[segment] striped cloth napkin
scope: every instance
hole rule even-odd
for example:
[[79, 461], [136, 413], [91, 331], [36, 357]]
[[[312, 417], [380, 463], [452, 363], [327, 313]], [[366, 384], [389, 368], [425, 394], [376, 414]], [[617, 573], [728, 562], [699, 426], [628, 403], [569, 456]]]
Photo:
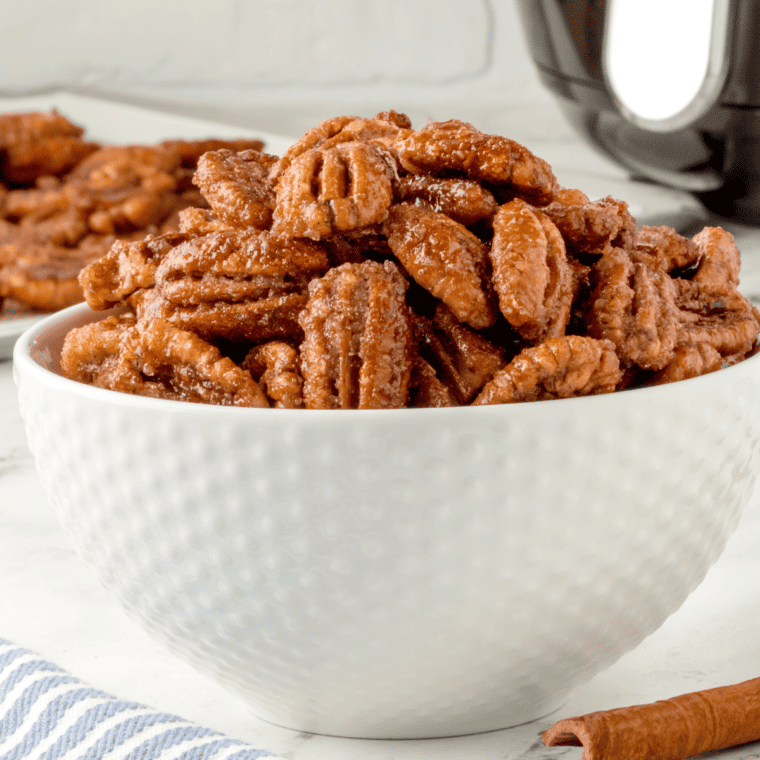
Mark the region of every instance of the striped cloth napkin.
[[180, 718], [137, 703], [123, 700], [89, 686], [54, 664], [32, 652], [0, 638], [0, 760], [254, 760], [264, 757], [281, 760], [270, 753]]

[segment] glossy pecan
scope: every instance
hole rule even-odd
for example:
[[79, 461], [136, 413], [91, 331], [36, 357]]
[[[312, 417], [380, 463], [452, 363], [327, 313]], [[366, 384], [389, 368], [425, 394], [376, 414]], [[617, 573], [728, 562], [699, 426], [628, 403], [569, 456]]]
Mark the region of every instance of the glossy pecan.
[[360, 264], [343, 264], [309, 283], [309, 302], [299, 318], [305, 337], [301, 347], [301, 356], [305, 406], [311, 409], [368, 409], [399, 408], [406, 405], [411, 365], [412, 337], [408, 314], [404, 298], [406, 283], [394, 264], [367, 261]]

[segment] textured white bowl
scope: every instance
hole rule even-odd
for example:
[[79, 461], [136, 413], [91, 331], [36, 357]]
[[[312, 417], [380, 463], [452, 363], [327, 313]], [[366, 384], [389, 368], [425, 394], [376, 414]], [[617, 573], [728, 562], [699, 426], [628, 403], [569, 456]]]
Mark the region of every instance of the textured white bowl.
[[104, 316], [79, 305], [47, 319], [24, 334], [15, 347], [14, 370], [29, 442], [50, 500], [77, 548], [129, 612], [168, 647], [247, 701], [257, 716], [294, 729], [346, 736], [399, 738], [444, 736], [497, 729], [536, 718], [558, 708], [572, 690], [634, 648], [684, 602], [719, 555], [753, 489], [759, 465], [760, 355], [717, 373], [671, 385], [596, 397], [492, 407], [382, 411], [304, 411], [237, 409], [140, 398], [80, 385], [59, 376], [58, 355], [67, 329]]

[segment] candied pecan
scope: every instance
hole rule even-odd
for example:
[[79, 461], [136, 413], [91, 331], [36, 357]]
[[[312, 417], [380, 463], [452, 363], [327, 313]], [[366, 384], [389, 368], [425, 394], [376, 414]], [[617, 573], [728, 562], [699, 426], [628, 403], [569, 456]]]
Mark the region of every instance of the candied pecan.
[[79, 278], [88, 305], [95, 310], [107, 309], [124, 301], [138, 289], [151, 287], [155, 285], [156, 270], [160, 261], [175, 247], [188, 239], [186, 235], [179, 233], [170, 233], [157, 237], [149, 235], [143, 240], [137, 241], [117, 240], [106, 255], [92, 263], [81, 271]]
[[[251, 150], [259, 152], [265, 146], [261, 140], [254, 138], [226, 139], [209, 138], [196, 140], [184, 140], [178, 139], [166, 140], [159, 143], [159, 147], [169, 153], [178, 156], [180, 165], [186, 168], [195, 168], [202, 155], [210, 151], [229, 150], [236, 152], [241, 152]], [[276, 161], [276, 157], [271, 157], [270, 166]]]
[[70, 195], [72, 204], [87, 211], [89, 227], [95, 232], [106, 234], [127, 232], [157, 224], [173, 212], [176, 206], [175, 194], [178, 188], [175, 175], [179, 162], [179, 157], [157, 147], [133, 145], [101, 148], [78, 165], [67, 178], [64, 190]]
[[87, 212], [75, 202], [62, 184], [54, 178], [47, 178], [50, 182], [45, 182], [36, 188], [11, 190], [6, 194], [3, 215], [6, 219], [18, 223], [25, 233], [30, 231], [35, 238], [61, 245], [74, 246], [88, 233]]
[[248, 372], [220, 353], [218, 349], [190, 332], [182, 330], [162, 320], [134, 324], [129, 320], [110, 317], [100, 323], [73, 330], [67, 337], [62, 356], [62, 368], [68, 377], [91, 383], [109, 389], [156, 398], [230, 406], [269, 407], [261, 388]]
[[210, 209], [199, 208], [195, 207], [190, 207], [180, 211], [178, 215], [179, 223], [179, 231], [194, 237], [201, 237], [214, 232], [230, 231], [234, 228], [230, 225], [218, 219]]
[[739, 292], [729, 287], [716, 286], [711, 283], [707, 284], [693, 280], [674, 280], [677, 291], [675, 302], [679, 312], [680, 321], [678, 333], [678, 342], [684, 344], [700, 344], [712, 347], [723, 356], [746, 354], [755, 347], [760, 328], [755, 309]]
[[632, 252], [633, 259], [654, 268], [670, 273], [676, 270], [684, 270], [697, 267], [701, 255], [695, 242], [678, 234], [673, 228], [664, 225], [657, 227], [644, 225], [638, 230], [635, 246]]
[[355, 116], [341, 116], [325, 120], [309, 131], [288, 149], [272, 168], [269, 179], [276, 183], [298, 157], [310, 150], [319, 149], [328, 149], [347, 142], [355, 142], [378, 141], [384, 144], [404, 130], [397, 122], [409, 119], [403, 115], [393, 112], [381, 113], [373, 119], [367, 119]]
[[280, 178], [276, 193], [277, 204], [274, 214], [273, 232], [291, 237], [304, 237], [319, 240], [337, 232], [349, 232], [382, 222], [386, 218], [392, 199], [392, 181], [395, 175], [395, 168], [387, 152], [378, 147], [362, 142], [347, 142], [328, 148], [312, 149], [298, 156]]
[[115, 185], [122, 186], [125, 178], [133, 182], [136, 178], [149, 178], [158, 173], [170, 174], [180, 166], [179, 156], [158, 146], [140, 145], [123, 145], [119, 146], [104, 146], [79, 163], [69, 176], [69, 180], [87, 180], [93, 188], [109, 189]]
[[694, 377], [715, 371], [723, 367], [723, 358], [717, 350], [708, 344], [686, 344], [678, 346], [675, 350], [673, 358], [666, 366], [655, 374], [651, 382], [655, 384], [664, 384]]
[[31, 217], [27, 217], [20, 222], [20, 228], [25, 232], [31, 232], [34, 236], [58, 245], [73, 247], [77, 246], [84, 237], [90, 232], [84, 215], [77, 208], [71, 207], [66, 210], [41, 219], [35, 219]]
[[15, 222], [19, 222], [25, 219], [31, 219], [35, 222], [68, 210], [71, 206], [70, 198], [63, 189], [62, 185], [58, 183], [50, 186], [25, 189], [14, 189], [7, 192], [4, 199], [2, 216], [6, 219]]
[[720, 227], [705, 227], [701, 232], [692, 238], [698, 249], [700, 256], [699, 265], [692, 280], [700, 284], [717, 287], [737, 287], [739, 283], [739, 275], [741, 264], [740, 254], [735, 244], [733, 235]]
[[572, 270], [567, 260], [563, 239], [553, 222], [523, 200], [516, 198], [500, 208], [493, 220], [494, 234], [489, 256], [493, 267], [493, 286], [499, 298], [500, 310], [509, 323], [527, 340], [533, 341], [564, 334], [570, 318], [573, 297], [577, 289]]
[[418, 356], [413, 361], [409, 387], [409, 407], [418, 408], [433, 407], [437, 408], [458, 406], [459, 402], [449, 387], [438, 378], [434, 369], [428, 362]]
[[54, 136], [82, 137], [85, 129], [73, 123], [54, 109], [49, 112], [28, 112], [4, 114], [0, 115], [0, 148], [13, 143]]
[[549, 165], [542, 159], [535, 156], [525, 147], [507, 138], [484, 134], [469, 124], [458, 120], [450, 120], [443, 122], [430, 122], [419, 131], [400, 132], [392, 144], [400, 162], [405, 169], [414, 174], [439, 173], [450, 170], [463, 172], [473, 179], [497, 185], [509, 185], [518, 193], [530, 198], [540, 204], [550, 201], [557, 183]]
[[136, 369], [125, 362], [122, 353], [122, 346], [127, 336], [135, 330], [135, 318], [133, 314], [128, 313], [118, 316], [110, 316], [96, 322], [72, 329], [66, 336], [61, 354], [61, 369], [67, 378], [98, 387], [132, 393], [141, 380]]
[[331, 267], [346, 263], [359, 263], [367, 259], [382, 261], [393, 257], [393, 253], [389, 247], [385, 236], [376, 232], [365, 230], [354, 234], [334, 235], [324, 242], [328, 248]]
[[509, 364], [497, 373], [476, 398], [472, 405], [481, 405], [541, 400], [600, 394], [613, 392], [621, 377], [619, 364], [614, 345], [609, 341], [574, 335], [549, 338], [536, 346], [523, 349]]
[[367, 409], [400, 408], [406, 405], [411, 361], [412, 337], [404, 295], [407, 284], [393, 263], [367, 261], [360, 264], [347, 263], [329, 270], [326, 275], [310, 282], [308, 305], [299, 318], [305, 337], [301, 347], [301, 356], [305, 406], [311, 409]]
[[14, 184], [29, 184], [41, 176], [60, 176], [71, 170], [81, 161], [100, 148], [98, 143], [82, 140], [78, 138], [65, 136], [52, 136], [46, 138], [17, 142], [7, 145], [3, 150], [0, 174], [5, 181]]
[[304, 407], [302, 381], [299, 366], [299, 355], [297, 349], [283, 341], [271, 341], [255, 347], [249, 351], [241, 365], [245, 369], [262, 385], [274, 408], [298, 409]]
[[[16, 253], [11, 262], [0, 268], [0, 295], [14, 299], [36, 309], [51, 311], [58, 310], [80, 302], [84, 299], [83, 290], [77, 278], [81, 269], [99, 255], [99, 251], [71, 249], [50, 243], [34, 243], [26, 241], [16, 245]], [[5, 255], [9, 255], [9, 248], [13, 244], [5, 244]]]
[[554, 200], [540, 210], [553, 221], [562, 235], [569, 250], [580, 253], [601, 254], [611, 245], [626, 248], [631, 246], [636, 234], [636, 223], [625, 202], [609, 197], [592, 202], [587, 199], [580, 203], [571, 203], [567, 200], [583, 201], [585, 196], [574, 196], [566, 191], [559, 196], [565, 200]]
[[16, 184], [29, 184], [39, 177], [47, 175], [62, 175], [99, 147], [97, 143], [81, 140], [84, 130], [54, 110], [48, 113], [36, 112], [0, 115], [0, 175], [5, 181]]
[[671, 361], [678, 339], [680, 317], [675, 303], [676, 291], [675, 281], [662, 271], [632, 260], [622, 248], [613, 248], [592, 267], [592, 276], [595, 285], [586, 310], [588, 333], [594, 337], [609, 339], [615, 344], [621, 361], [626, 364], [634, 364], [644, 369], [659, 370]]
[[458, 321], [445, 305], [439, 304], [432, 320], [417, 315], [413, 317], [414, 332], [421, 353], [433, 367], [437, 376], [447, 387], [460, 404], [468, 403], [504, 364], [504, 350], [496, 346]]
[[484, 244], [462, 225], [442, 214], [421, 206], [403, 203], [391, 207], [384, 229], [390, 248], [406, 270], [416, 282], [447, 305], [458, 319], [477, 329], [484, 328], [495, 323], [496, 317], [483, 289], [480, 275], [486, 255]]
[[236, 228], [254, 227], [258, 229], [266, 229], [270, 226], [275, 205], [275, 195], [268, 178], [269, 171], [275, 158], [253, 150], [247, 150], [239, 153], [225, 149], [205, 153], [199, 160], [193, 179], [194, 183], [198, 186], [217, 217], [222, 221]]
[[634, 254], [635, 259], [657, 267], [680, 279], [688, 279], [702, 284], [720, 288], [737, 288], [739, 281], [741, 259], [732, 234], [719, 227], [706, 227], [691, 239], [683, 237], [670, 227], [664, 226], [659, 227], [643, 226], [638, 233]]
[[301, 335], [297, 319], [306, 302], [305, 290], [309, 279], [327, 270], [327, 255], [322, 247], [310, 241], [277, 237], [268, 232], [250, 229], [214, 233], [185, 242], [173, 249], [160, 264], [156, 272], [157, 293], [150, 303], [150, 314], [159, 316], [185, 329], [190, 329], [205, 338], [224, 337], [234, 340], [260, 341], [275, 337], [293, 337]]
[[408, 175], [399, 178], [394, 187], [394, 196], [396, 201], [413, 201], [418, 198], [428, 202], [434, 210], [441, 212], [463, 225], [472, 225], [479, 221], [492, 219], [499, 207], [493, 195], [476, 181], [462, 178], [439, 178], [426, 175]]
[[409, 129], [412, 125], [411, 119], [406, 114], [392, 110], [380, 112], [373, 119], [390, 123], [402, 129]]

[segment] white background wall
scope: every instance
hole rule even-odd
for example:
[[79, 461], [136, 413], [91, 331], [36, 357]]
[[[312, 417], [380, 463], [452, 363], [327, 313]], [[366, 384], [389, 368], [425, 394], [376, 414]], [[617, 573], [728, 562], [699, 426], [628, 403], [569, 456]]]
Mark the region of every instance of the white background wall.
[[325, 104], [326, 113], [334, 115], [335, 104], [354, 104], [382, 108], [449, 104], [452, 108], [517, 106], [548, 101], [527, 55], [514, 0], [214, 0], [25, 0], [0, 0], [0, 90], [8, 94], [61, 86], [171, 102], [207, 114], [277, 113], [279, 109]]

